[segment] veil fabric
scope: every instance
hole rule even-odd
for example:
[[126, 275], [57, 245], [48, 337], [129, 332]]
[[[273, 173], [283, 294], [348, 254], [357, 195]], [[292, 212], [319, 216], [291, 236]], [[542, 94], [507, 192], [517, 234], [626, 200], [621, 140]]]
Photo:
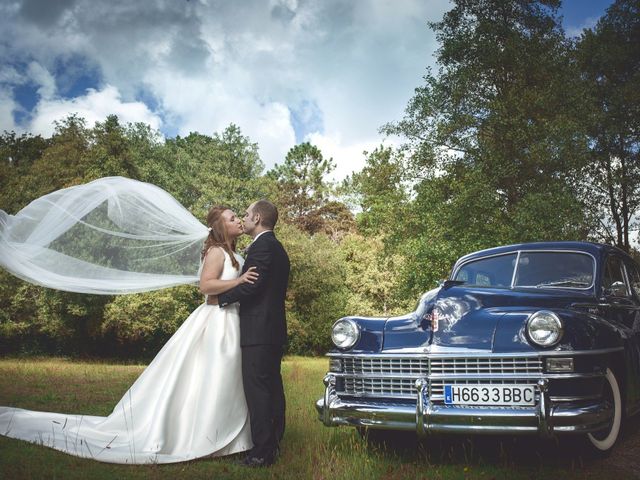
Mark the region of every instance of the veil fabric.
[[10, 215], [0, 209], [0, 266], [22, 279], [32, 283], [59, 290], [83, 293], [112, 295], [148, 291], [197, 282], [202, 244], [208, 233], [208, 229], [167, 192], [157, 186], [121, 177], [105, 177], [89, 183], [56, 191], [35, 200], [15, 215]]

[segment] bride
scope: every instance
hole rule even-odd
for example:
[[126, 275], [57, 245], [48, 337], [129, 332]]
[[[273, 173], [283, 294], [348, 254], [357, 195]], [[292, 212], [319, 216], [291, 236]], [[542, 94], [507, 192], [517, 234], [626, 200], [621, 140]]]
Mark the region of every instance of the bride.
[[[134, 464], [179, 462], [206, 456], [221, 456], [248, 450], [252, 447], [249, 416], [242, 384], [238, 304], [222, 309], [215, 305], [207, 305], [206, 301], [193, 311], [117, 404], [110, 415], [105, 417], [30, 411], [11, 407], [0, 407], [0, 434], [40, 444], [74, 455], [112, 463]], [[100, 266], [70, 256], [54, 249], [55, 242], [38, 242], [37, 254], [33, 254], [36, 226], [24, 236], [25, 221], [42, 220], [61, 213], [54, 225], [69, 217], [74, 220], [52, 236], [89, 224], [90, 215], [82, 217], [69, 209], [84, 203], [69, 200], [69, 195], [91, 185], [91, 193], [104, 189], [108, 195], [97, 198], [89, 210], [93, 212], [107, 201], [110, 220], [128, 228], [111, 234], [125, 239], [144, 240], [146, 247], [153, 237], [170, 258], [184, 258], [185, 245], [200, 237], [182, 227], [180, 241], [176, 240], [177, 223], [173, 221], [170, 231], [154, 225], [154, 235], [149, 234], [149, 224], [124, 221], [131, 216], [131, 211], [123, 216], [123, 205], [128, 202], [152, 210], [170, 212], [166, 217], [179, 218], [183, 226], [191, 221], [189, 212], [169, 209], [175, 199], [158, 188], [127, 179], [112, 177], [50, 194], [45, 204], [57, 206], [34, 218], [35, 201], [14, 217], [0, 212], [0, 264], [13, 273], [29, 281], [61, 289], [71, 284], [84, 285], [66, 289], [96, 293], [123, 293], [160, 288], [193, 280], [192, 276], [167, 275]], [[200, 289], [203, 294], [219, 294], [241, 283], [253, 283], [258, 275], [252, 269], [239, 276], [244, 259], [235, 252], [236, 239], [243, 233], [242, 223], [229, 208], [217, 206], [210, 209], [207, 218], [208, 231], [200, 257]], [[81, 270], [64, 271], [64, 265], [80, 261]], [[105, 284], [103, 277], [95, 278], [90, 269], [94, 269], [111, 280]], [[142, 289], [131, 282], [137, 276], [146, 283]], [[54, 268], [50, 258], [67, 257]], [[81, 197], [85, 200], [92, 195], [83, 190]], [[91, 232], [107, 230], [94, 225]], [[56, 270], [55, 275], [47, 276], [47, 270]], [[121, 286], [122, 279], [129, 280], [128, 286]], [[166, 252], [167, 244], [172, 244], [172, 252]], [[43, 275], [35, 279], [33, 271]], [[119, 208], [112, 209], [114, 201]]]

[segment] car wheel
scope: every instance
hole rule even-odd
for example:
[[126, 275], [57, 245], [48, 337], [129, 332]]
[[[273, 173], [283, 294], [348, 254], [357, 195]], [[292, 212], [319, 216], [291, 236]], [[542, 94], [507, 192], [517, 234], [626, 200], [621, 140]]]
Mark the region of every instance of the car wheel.
[[613, 416], [609, 424], [601, 430], [587, 434], [588, 445], [596, 452], [604, 454], [608, 453], [614, 446], [620, 434], [622, 417], [622, 398], [619, 385], [615, 375], [611, 369], [608, 368], [605, 376], [606, 382], [604, 394], [605, 402], [612, 406], [613, 410]]

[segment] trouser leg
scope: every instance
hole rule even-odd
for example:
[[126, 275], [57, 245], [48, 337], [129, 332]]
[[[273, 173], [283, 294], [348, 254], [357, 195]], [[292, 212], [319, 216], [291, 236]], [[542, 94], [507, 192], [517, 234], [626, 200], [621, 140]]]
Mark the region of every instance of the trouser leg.
[[280, 374], [280, 363], [282, 355], [282, 348], [278, 346], [264, 345], [242, 347], [243, 365], [243, 382], [250, 415], [252, 436], [254, 446], [251, 455], [262, 458], [269, 458], [273, 456], [278, 448], [279, 438], [284, 427], [284, 394], [282, 388], [282, 380]]
[[286, 403], [282, 378], [281, 373], [281, 368], [282, 350], [280, 350], [278, 363], [277, 374], [275, 380], [273, 394], [273, 413], [272, 411], [274, 426], [275, 436], [277, 444], [279, 444], [284, 434], [285, 426], [285, 421]]

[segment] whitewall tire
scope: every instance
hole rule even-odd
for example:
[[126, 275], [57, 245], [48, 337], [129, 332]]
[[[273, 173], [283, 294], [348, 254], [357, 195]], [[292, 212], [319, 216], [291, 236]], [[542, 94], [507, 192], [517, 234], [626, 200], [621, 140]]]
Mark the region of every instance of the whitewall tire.
[[605, 379], [607, 383], [605, 387], [605, 398], [609, 400], [612, 404], [614, 412], [611, 422], [608, 427], [600, 431], [587, 434], [588, 442], [593, 449], [598, 452], [605, 453], [609, 452], [616, 442], [620, 433], [622, 418], [622, 400], [619, 385], [614, 373], [608, 368], [606, 372]]

